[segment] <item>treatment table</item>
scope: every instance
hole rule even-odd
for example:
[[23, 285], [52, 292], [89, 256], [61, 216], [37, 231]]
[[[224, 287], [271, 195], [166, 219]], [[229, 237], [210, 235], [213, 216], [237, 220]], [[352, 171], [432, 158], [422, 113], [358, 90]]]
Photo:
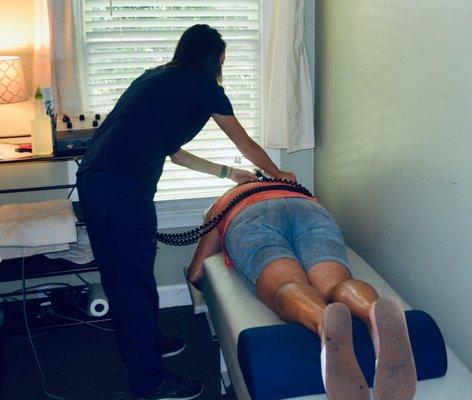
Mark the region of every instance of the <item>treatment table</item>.
[[[189, 284], [190, 292], [196, 313], [205, 312], [214, 338], [219, 341], [220, 351], [222, 394], [231, 386], [239, 400], [251, 400], [238, 360], [238, 338], [241, 332], [249, 328], [287, 324], [271, 310], [256, 298], [245, 286], [235, 271], [225, 266], [222, 252], [206, 259], [204, 263], [205, 274], [203, 295]], [[418, 381], [415, 400], [472, 400], [472, 373], [446, 345], [447, 363], [447, 374], [440, 378]], [[396, 293], [360, 256], [348, 248], [348, 258], [353, 276], [369, 283], [376, 289], [381, 296], [391, 295], [399, 297]], [[326, 394], [319, 394], [299, 397], [290, 397], [294, 399], [317, 400], [326, 399]], [[411, 309], [402, 299], [405, 309]]]

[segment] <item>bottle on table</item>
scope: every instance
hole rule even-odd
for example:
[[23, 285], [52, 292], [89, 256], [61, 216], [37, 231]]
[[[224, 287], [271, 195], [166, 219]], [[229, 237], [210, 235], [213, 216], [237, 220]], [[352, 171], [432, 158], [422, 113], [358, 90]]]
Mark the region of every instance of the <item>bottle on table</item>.
[[41, 91], [40, 87], [37, 88], [34, 98], [34, 116], [31, 122], [31, 131], [32, 149], [33, 155], [50, 155], [53, 151], [52, 136], [51, 121], [50, 117], [46, 113], [44, 97]]

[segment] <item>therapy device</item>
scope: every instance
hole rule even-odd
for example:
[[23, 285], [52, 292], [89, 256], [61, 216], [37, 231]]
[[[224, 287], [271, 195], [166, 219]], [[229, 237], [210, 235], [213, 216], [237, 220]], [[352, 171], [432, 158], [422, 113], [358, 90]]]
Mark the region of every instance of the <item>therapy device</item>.
[[53, 121], [53, 135], [56, 152], [59, 155], [76, 155], [83, 154], [87, 148], [94, 134], [105, 118], [106, 114], [91, 113], [87, 114], [54, 114]]

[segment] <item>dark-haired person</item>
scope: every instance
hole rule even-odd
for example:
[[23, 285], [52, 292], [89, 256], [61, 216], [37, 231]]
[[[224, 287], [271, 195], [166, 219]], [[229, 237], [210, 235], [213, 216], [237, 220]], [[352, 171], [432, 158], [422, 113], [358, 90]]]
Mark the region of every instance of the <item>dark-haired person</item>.
[[[414, 396], [416, 385], [416, 372], [403, 309], [397, 298], [380, 297], [372, 286], [351, 276], [342, 234], [334, 219], [313, 197], [283, 188], [251, 194], [237, 203], [214, 229], [200, 239], [188, 271], [188, 279], [200, 290], [204, 272], [203, 261], [210, 256], [224, 250], [226, 266], [233, 267], [251, 292], [286, 321], [299, 323], [309, 329], [320, 338], [322, 345], [321, 359], [323, 379], [329, 400], [370, 400], [369, 389], [357, 362], [352, 343], [351, 313], [366, 324], [370, 332], [378, 361], [374, 383], [374, 395], [377, 400], [411, 400]], [[238, 196], [250, 189], [275, 185], [270, 182], [248, 182], [229, 190], [217, 200], [206, 216], [206, 221], [219, 214]]]
[[110, 301], [120, 355], [127, 365], [130, 390], [135, 397], [146, 399], [190, 399], [198, 396], [203, 389], [201, 384], [176, 376], [162, 367], [161, 355], [170, 356], [183, 350], [183, 341], [162, 338], [158, 329], [159, 300], [153, 271], [156, 248], [155, 234], [157, 229], [156, 214], [153, 199], [166, 156], [175, 163], [202, 172], [232, 179], [236, 182], [244, 182], [256, 178], [250, 172], [219, 165], [203, 160], [179, 148], [194, 138], [211, 116], [246, 158], [276, 178], [295, 179], [294, 174], [279, 170], [260, 146], [249, 137], [234, 115], [232, 105], [218, 82], [221, 77], [226, 45], [219, 33], [207, 25], [195, 25], [186, 30], [178, 42], [173, 59], [168, 64], [146, 71], [129, 86], [95, 134], [77, 173], [77, 187], [94, 255], [100, 267], [102, 285]]

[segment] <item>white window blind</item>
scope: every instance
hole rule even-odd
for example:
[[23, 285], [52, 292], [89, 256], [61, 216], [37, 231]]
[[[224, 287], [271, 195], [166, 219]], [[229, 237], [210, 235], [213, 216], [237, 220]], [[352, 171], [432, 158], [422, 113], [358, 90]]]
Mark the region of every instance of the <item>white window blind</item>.
[[[109, 112], [119, 97], [132, 81], [147, 69], [169, 62], [172, 57], [179, 38], [188, 27], [198, 23], [208, 24], [219, 31], [227, 44], [226, 59], [223, 69], [223, 86], [233, 105], [236, 116], [252, 138], [260, 143], [261, 128], [260, 24], [258, 0], [113, 0], [82, 0], [83, 57], [86, 105], [90, 111]], [[158, 186], [157, 199], [162, 200], [218, 196], [235, 183], [231, 181], [213, 177], [175, 165], [167, 160]], [[213, 162], [247, 169], [251, 169], [251, 163], [242, 157], [233, 144], [211, 119], [195, 139], [183, 147], [191, 153]]]

